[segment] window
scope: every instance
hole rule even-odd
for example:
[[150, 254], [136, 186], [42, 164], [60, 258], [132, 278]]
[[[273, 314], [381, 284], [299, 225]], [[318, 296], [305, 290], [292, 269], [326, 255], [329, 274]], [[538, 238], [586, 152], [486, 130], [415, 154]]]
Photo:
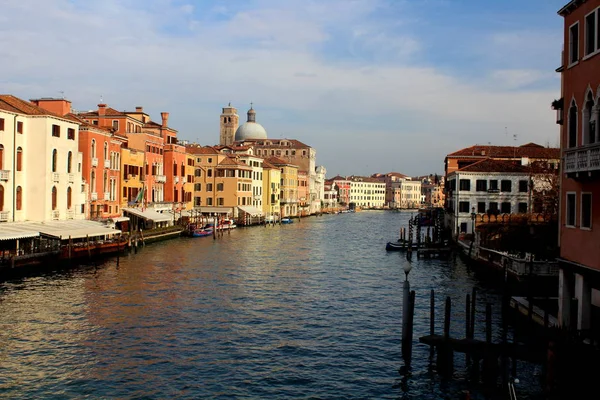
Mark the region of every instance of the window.
[[212, 177], [212, 169], [208, 169], [207, 172], [207, 177]]
[[69, 209], [70, 210], [72, 206], [72, 191], [71, 187], [68, 187], [67, 190], [67, 209]]
[[3, 168], [3, 161], [4, 151], [4, 147], [1, 143], [0, 145], [0, 170], [4, 169]]
[[460, 202], [459, 203], [459, 212], [464, 213], [470, 213], [470, 204], [471, 203], [462, 201]]
[[96, 144], [95, 139], [92, 139], [91, 144], [91, 156], [92, 158], [96, 158]]
[[208, 199], [207, 197], [206, 205], [208, 206], [212, 206], [213, 204], [213, 199], [209, 197]]
[[57, 170], [57, 151], [55, 148], [52, 153], [52, 172], [56, 172]]
[[574, 100], [573, 100], [569, 109], [568, 120], [568, 148], [572, 148], [577, 146], [577, 107]]
[[194, 185], [194, 191], [201, 191], [202, 189], [202, 185], [201, 183], [197, 183], [195, 184]]
[[22, 210], [22, 187], [20, 186], [19, 185], [16, 189], [16, 210]]
[[104, 158], [105, 160], [108, 159], [108, 144], [105, 140], [104, 145]]
[[498, 203], [496, 202], [490, 202], [489, 205], [488, 213], [493, 214], [498, 214], [499, 210], [498, 207]]
[[511, 212], [511, 203], [509, 202], [502, 202], [501, 205], [501, 213], [506, 214], [510, 214]]
[[216, 188], [217, 186], [217, 191], [223, 191], [224, 185], [223, 183], [217, 183]]
[[592, 213], [592, 193], [582, 193], [581, 202], [581, 228], [590, 229], [592, 226], [592, 219], [591, 221]]
[[485, 180], [476, 180], [476, 191], [487, 191], [487, 181]]
[[480, 213], [485, 213], [486, 211], [486, 203], [484, 202], [478, 202], [477, 205], [477, 212]]
[[501, 180], [501, 191], [504, 192], [511, 192], [512, 190], [512, 182], [509, 180]]
[[528, 181], [526, 180], [519, 180], [519, 192], [524, 193], [526, 193], [528, 190]]
[[72, 152], [70, 151], [68, 152], [67, 161], [67, 173], [71, 173], [72, 171]]
[[17, 133], [22, 134], [23, 134], [23, 122], [19, 121], [17, 123]]
[[176, 164], [174, 162], [173, 167], [173, 175], [176, 176], [177, 176], [178, 172], [178, 169]]
[[58, 125], [53, 124], [52, 127], [52, 136], [55, 137], [60, 137], [60, 126]]
[[195, 176], [197, 177], [201, 177], [202, 175], [202, 170], [200, 169], [196, 169], [195, 172]]
[[599, 9], [596, 9], [585, 17], [585, 56], [595, 52], [599, 47], [598, 39], [599, 35], [598, 28], [598, 19], [600, 16]]
[[209, 164], [212, 163], [212, 158], [208, 158], [208, 160], [207, 160]]
[[519, 202], [521, 203], [518, 203], [518, 213], [527, 213], [527, 203], [523, 202]]
[[212, 192], [213, 190], [213, 185], [212, 183], [208, 183], [207, 185], [206, 183], [206, 191], [208, 192]]
[[223, 206], [224, 204], [224, 198], [217, 198], [217, 205], [219, 206]]
[[496, 180], [490, 180], [489, 183], [489, 190], [492, 191], [498, 191], [498, 181]]
[[1, 184], [0, 187], [0, 211], [4, 211], [4, 188]]
[[579, 26], [578, 22], [574, 24], [569, 28], [569, 60], [568, 64], [570, 65], [578, 62], [579, 56]]
[[572, 192], [566, 194], [566, 212], [565, 225], [571, 227], [575, 227], [576, 207], [576, 194]]
[[180, 170], [181, 172], [181, 176], [184, 177], [185, 175], [185, 166], [182, 162]]
[[75, 130], [72, 128], [68, 128], [67, 131], [67, 139], [71, 140], [75, 140]]
[[460, 189], [458, 190], [463, 191], [470, 191], [470, 180], [466, 179], [460, 179], [459, 183]]
[[5, 122], [4, 118], [0, 118], [0, 131], [4, 131], [5, 129]]
[[53, 186], [51, 195], [52, 203], [52, 210], [56, 210], [57, 208], [57, 190], [55, 186], [54, 188]]
[[466, 233], [467, 231], [467, 224], [468, 223], [464, 222], [460, 224], [460, 232], [462, 233]]
[[113, 119], [112, 124], [113, 129], [118, 130], [119, 128], [119, 122], [118, 120], [114, 120]]

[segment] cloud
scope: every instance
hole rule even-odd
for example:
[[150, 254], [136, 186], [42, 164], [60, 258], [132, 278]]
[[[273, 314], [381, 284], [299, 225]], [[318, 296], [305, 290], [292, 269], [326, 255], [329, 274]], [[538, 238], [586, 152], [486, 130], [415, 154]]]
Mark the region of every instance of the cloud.
[[[546, 72], [536, 65], [532, 67], [509, 64], [488, 69], [477, 78], [456, 74], [426, 62], [424, 50], [431, 47], [426, 38], [408, 30], [411, 25], [378, 18], [382, 13], [401, 12], [404, 2], [334, 0], [330, 1], [276, 1], [187, 3], [165, 0], [106, 0], [101, 2], [9, 0], [2, 14], [11, 16], [0, 25], [0, 41], [12, 44], [3, 48], [3, 58], [12, 61], [4, 64], [0, 86], [6, 91], [25, 98], [55, 96], [62, 90], [78, 109], [93, 109], [101, 96], [115, 109], [131, 109], [140, 104], [157, 119], [160, 111], [171, 111], [171, 123], [183, 139], [198, 140], [203, 144], [217, 144], [220, 108], [231, 100], [244, 120], [245, 105], [254, 100], [258, 119], [272, 137], [290, 136], [317, 148], [317, 163], [342, 174], [368, 174], [393, 170], [410, 174], [440, 172], [445, 154], [475, 143], [502, 143], [506, 125], [524, 141], [553, 142], [557, 132], [549, 102], [559, 94], [559, 84], [535, 86], [547, 82]], [[492, 44], [503, 51], [518, 42], [514, 34], [495, 34]], [[368, 169], [355, 160], [369, 158]]]

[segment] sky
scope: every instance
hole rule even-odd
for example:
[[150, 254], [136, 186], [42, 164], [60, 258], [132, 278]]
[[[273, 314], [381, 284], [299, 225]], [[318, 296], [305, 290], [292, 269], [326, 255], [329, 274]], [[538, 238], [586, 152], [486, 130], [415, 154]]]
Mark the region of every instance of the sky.
[[179, 131], [178, 138], [206, 145], [218, 144], [220, 110], [229, 103], [236, 107], [242, 124], [251, 103], [270, 138], [294, 138], [316, 149], [316, 164], [326, 167], [328, 177], [393, 172], [415, 176], [443, 172], [445, 155], [474, 144], [519, 145], [531, 142], [558, 148], [559, 131], [550, 103], [560, 96], [560, 75], [554, 71], [560, 64], [562, 45], [562, 18], [556, 13], [568, 0], [228, 0], [4, 0], [0, 20], [0, 92], [23, 98], [64, 97], [72, 101], [74, 110], [94, 110], [101, 101], [122, 112], [140, 106], [157, 122], [162, 111], [170, 111], [169, 126]]

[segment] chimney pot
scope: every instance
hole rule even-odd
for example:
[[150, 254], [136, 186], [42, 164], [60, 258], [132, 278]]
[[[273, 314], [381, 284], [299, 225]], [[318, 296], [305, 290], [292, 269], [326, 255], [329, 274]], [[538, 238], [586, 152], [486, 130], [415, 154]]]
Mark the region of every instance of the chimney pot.
[[106, 109], [107, 105], [103, 103], [99, 104], [98, 105], [98, 115], [100, 116], [104, 116], [106, 112]]
[[162, 127], [166, 127], [168, 126], [168, 122], [169, 114], [168, 112], [161, 112], [162, 123]]
[[135, 108], [136, 112], [143, 112], [143, 107], [139, 106], [136, 106]]

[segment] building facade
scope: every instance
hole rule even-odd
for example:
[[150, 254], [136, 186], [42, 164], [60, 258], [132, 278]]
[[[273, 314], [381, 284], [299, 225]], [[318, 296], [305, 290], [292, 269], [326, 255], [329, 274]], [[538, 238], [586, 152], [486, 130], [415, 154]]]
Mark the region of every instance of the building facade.
[[600, 299], [600, 251], [597, 244], [600, 240], [600, 167], [598, 160], [600, 152], [600, 40], [600, 0], [587, 1], [572, 0], [557, 13], [564, 18], [562, 65], [557, 70], [561, 75], [561, 98], [552, 104], [557, 111], [557, 122], [561, 124], [562, 176], [560, 195], [560, 222], [559, 325], [584, 331], [599, 326], [592, 326], [593, 317], [599, 315]]
[[350, 205], [354, 204], [355, 207], [366, 209], [382, 209], [385, 204], [385, 183], [376, 178], [368, 177], [352, 176], [347, 178], [350, 182]]

